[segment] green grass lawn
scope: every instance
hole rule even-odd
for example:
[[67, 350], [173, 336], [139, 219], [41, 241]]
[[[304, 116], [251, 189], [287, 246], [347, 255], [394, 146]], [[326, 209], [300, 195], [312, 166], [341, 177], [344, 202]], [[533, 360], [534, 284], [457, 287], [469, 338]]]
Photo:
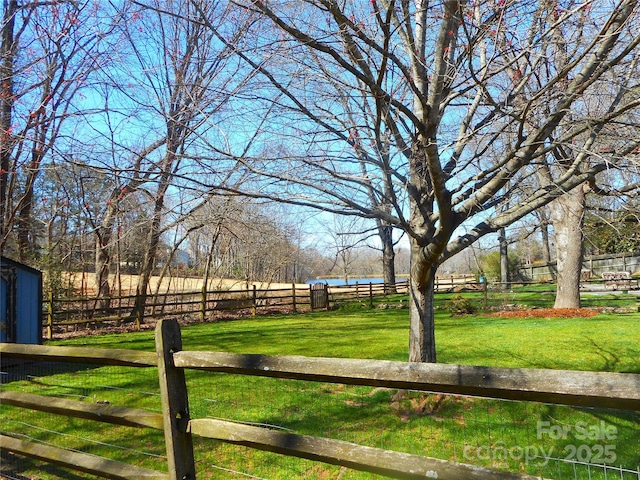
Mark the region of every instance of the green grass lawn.
[[[375, 446], [497, 468], [526, 472], [552, 478], [638, 478], [623, 472], [613, 473], [600, 468], [524, 456], [534, 452], [544, 456], [550, 451], [558, 459], [599, 461], [631, 470], [640, 467], [640, 417], [635, 413], [403, 392], [383, 389], [194, 372], [188, 372], [192, 416], [210, 416], [270, 425], [296, 433], [323, 436]], [[443, 307], [452, 295], [437, 295], [436, 338], [439, 362], [447, 363], [509, 367], [567, 369], [640, 373], [640, 313], [605, 313], [589, 318], [498, 318], [486, 313], [454, 317]], [[354, 302], [334, 311], [260, 317], [182, 327], [184, 349], [279, 355], [295, 355], [407, 360], [408, 309], [370, 309]], [[38, 377], [38, 380], [9, 383], [6, 388], [14, 388], [156, 410], [160, 410], [153, 370], [136, 370], [107, 367]], [[235, 470], [263, 478], [373, 478], [368, 474], [344, 471], [337, 467], [260, 452], [250, 452], [214, 441], [196, 441], [199, 478], [246, 478]], [[90, 442], [106, 436], [106, 443], [124, 444], [126, 449], [116, 456], [151, 468], [161, 468], [153, 455], [162, 455], [162, 437], [149, 432], [131, 433], [123, 428], [98, 428], [81, 420], [70, 420], [62, 429], [71, 435], [82, 433], [64, 443], [108, 455], [110, 450]], [[125, 334], [96, 336], [53, 342], [49, 344], [154, 350], [153, 331]], [[616, 438], [606, 444], [569, 434], [567, 438], [553, 439], [546, 430], [540, 431], [539, 424], [572, 427], [605, 425], [616, 429]], [[20, 419], [13, 408], [2, 407], [2, 423], [10, 418], [17, 428], [31, 428], [30, 436], [53, 438], [54, 417]], [[554, 300], [542, 290], [493, 295], [489, 303], [519, 304], [546, 307]], [[589, 306], [635, 305], [636, 297], [620, 295], [585, 299]], [[393, 306], [407, 300], [398, 295], [377, 301]], [[467, 294], [479, 306], [483, 305], [483, 294]], [[42, 473], [33, 478], [53, 478]]]

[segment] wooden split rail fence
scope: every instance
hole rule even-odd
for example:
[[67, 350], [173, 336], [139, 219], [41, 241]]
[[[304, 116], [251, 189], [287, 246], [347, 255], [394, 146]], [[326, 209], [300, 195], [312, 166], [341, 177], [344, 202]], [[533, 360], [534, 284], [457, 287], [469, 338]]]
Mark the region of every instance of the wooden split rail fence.
[[187, 369], [236, 374], [403, 389], [471, 396], [640, 411], [640, 374], [528, 369], [516, 369], [332, 358], [281, 357], [184, 350], [178, 321], [171, 319], [160, 320], [156, 328], [156, 353], [124, 350], [0, 344], [0, 358], [30, 361], [61, 362], [138, 367], [157, 367], [162, 403], [162, 414], [128, 408], [26, 394], [4, 389], [0, 392], [0, 403], [33, 410], [139, 428], [163, 429], [166, 446], [168, 473], [141, 468], [116, 461], [36, 443], [5, 434], [0, 437], [2, 448], [20, 455], [31, 457], [110, 479], [155, 479], [192, 480], [197, 479], [192, 436], [206, 437], [224, 442], [337, 465], [402, 479], [532, 479], [536, 477], [364, 446], [338, 440], [286, 433], [268, 428], [211, 418], [191, 418], [185, 375]]
[[[393, 285], [383, 284], [358, 284], [346, 286], [329, 286], [323, 283], [310, 285], [306, 289], [294, 284], [291, 288], [263, 289], [253, 288], [246, 290], [235, 290], [161, 293], [148, 296], [145, 306], [144, 318], [161, 318], [166, 316], [187, 315], [199, 316], [202, 321], [211, 316], [229, 311], [250, 310], [254, 316], [260, 309], [277, 308], [288, 309], [294, 313], [302, 310], [327, 308], [331, 302], [366, 299], [371, 305], [375, 297], [397, 292], [402, 293], [407, 291], [407, 282], [401, 282]], [[108, 298], [54, 298], [51, 294], [44, 305], [44, 338], [52, 339], [54, 330], [85, 325], [115, 324], [134, 319], [133, 313], [136, 300], [136, 295], [119, 296]]]

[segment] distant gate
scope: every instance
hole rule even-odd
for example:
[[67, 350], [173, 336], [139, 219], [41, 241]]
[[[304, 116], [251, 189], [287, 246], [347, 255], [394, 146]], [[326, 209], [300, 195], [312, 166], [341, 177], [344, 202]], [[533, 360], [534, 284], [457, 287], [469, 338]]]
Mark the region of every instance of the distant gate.
[[329, 304], [328, 285], [324, 283], [317, 283], [310, 286], [310, 293], [311, 309], [314, 310], [319, 309], [328, 308]]

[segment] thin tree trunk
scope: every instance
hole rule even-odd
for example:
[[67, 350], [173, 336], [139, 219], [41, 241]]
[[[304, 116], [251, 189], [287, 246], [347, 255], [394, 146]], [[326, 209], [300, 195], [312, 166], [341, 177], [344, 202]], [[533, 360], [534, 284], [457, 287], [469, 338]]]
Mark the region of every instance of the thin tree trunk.
[[109, 308], [110, 304], [110, 285], [109, 281], [111, 257], [110, 259], [109, 245], [102, 244], [102, 240], [98, 239], [96, 241], [96, 256], [95, 263], [96, 265], [95, 278], [97, 290], [97, 296], [99, 300], [99, 308]]
[[549, 225], [546, 221], [540, 225], [541, 230], [542, 240], [542, 251], [543, 261], [548, 264], [551, 260], [550, 235], [549, 237]]
[[44, 131], [40, 131], [33, 145], [31, 161], [26, 169], [27, 171], [24, 188], [24, 192], [18, 201], [17, 230], [18, 256], [21, 261], [26, 262], [33, 259], [36, 254], [36, 247], [34, 227], [33, 212], [34, 191], [36, 182], [40, 172], [40, 167], [43, 157], [44, 143]]
[[[172, 169], [176, 158], [177, 144], [171, 141], [167, 141], [167, 149], [162, 164], [160, 177], [158, 183], [158, 188], [155, 198], [154, 210], [152, 215], [150, 228], [146, 250], [136, 291], [133, 313], [138, 327], [144, 322], [144, 314], [149, 288], [150, 280], [155, 266], [158, 248], [162, 232], [161, 227], [164, 211], [164, 198], [171, 183], [172, 179]], [[169, 128], [170, 132], [175, 134], [175, 129]], [[168, 138], [173, 137], [170, 134]]]
[[550, 204], [554, 229], [556, 234], [557, 268], [557, 293], [554, 308], [580, 308], [581, 304], [580, 295], [580, 276], [583, 260], [583, 225], [585, 202], [585, 190], [580, 186], [560, 197]]
[[205, 321], [206, 305], [207, 294], [212, 261], [217, 239], [217, 234], [211, 241], [210, 247], [205, 261], [205, 267], [203, 277], [202, 293], [203, 299], [203, 310], [201, 320], [203, 322]]
[[510, 277], [508, 257], [508, 244], [506, 236], [506, 231], [504, 228], [500, 228], [498, 234], [499, 243], [500, 259], [500, 266], [501, 284], [501, 288], [506, 290], [510, 289]]
[[163, 215], [164, 201], [164, 195], [168, 188], [170, 181], [170, 176], [168, 172], [168, 168], [165, 168], [159, 184], [159, 190], [156, 197], [153, 215], [152, 216], [147, 246], [136, 291], [136, 296], [133, 312], [138, 326], [144, 322], [144, 312], [148, 294], [150, 281], [156, 262], [157, 252], [160, 241], [161, 233], [161, 224]]
[[43, 91], [41, 95], [41, 107], [34, 114], [32, 121], [34, 125], [33, 138], [31, 145], [31, 156], [30, 161], [26, 167], [26, 176], [23, 193], [18, 203], [18, 226], [17, 230], [18, 256], [21, 261], [33, 259], [37, 253], [34, 226], [33, 213], [34, 191], [41, 169], [41, 165], [47, 149], [47, 133], [53, 121], [52, 117], [47, 119], [46, 101], [53, 95], [51, 80], [47, 79], [42, 85]]
[[11, 133], [12, 119], [14, 100], [14, 85], [13, 81], [16, 46], [14, 37], [15, 17], [18, 7], [18, 0], [11, 0], [5, 3], [4, 17], [2, 21], [2, 37], [0, 45], [0, 102], [1, 106], [0, 113], [0, 234], [0, 253], [7, 239], [9, 223], [7, 217], [9, 209], [9, 198], [8, 187], [9, 173], [11, 169], [11, 152], [12, 148]]

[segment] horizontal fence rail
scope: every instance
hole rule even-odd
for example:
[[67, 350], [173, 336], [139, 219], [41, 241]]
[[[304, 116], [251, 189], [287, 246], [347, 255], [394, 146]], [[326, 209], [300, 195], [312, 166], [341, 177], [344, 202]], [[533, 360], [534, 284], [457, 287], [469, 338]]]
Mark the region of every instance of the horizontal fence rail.
[[7, 343], [0, 343], [0, 355], [5, 358], [36, 361], [50, 361], [74, 363], [89, 363], [97, 365], [127, 366], [134, 367], [157, 367], [156, 353], [122, 349], [101, 349], [86, 347], [41, 346]]
[[36, 459], [66, 467], [78, 471], [105, 478], [117, 480], [170, 480], [170, 475], [161, 472], [134, 466], [84, 453], [39, 444], [0, 434], [0, 442], [4, 449]]
[[188, 431], [192, 434], [225, 442], [273, 452], [342, 466], [394, 478], [409, 479], [423, 479], [428, 478], [470, 480], [503, 479], [531, 480], [541, 478], [529, 475], [499, 471], [427, 457], [364, 446], [337, 440], [285, 433], [254, 426], [206, 418], [189, 421]]
[[0, 403], [13, 406], [55, 414], [104, 422], [116, 425], [144, 428], [164, 429], [162, 415], [144, 410], [113, 406], [106, 404], [95, 404], [82, 401], [77, 401], [51, 397], [47, 397], [45, 402], [42, 396], [20, 392], [0, 391]]
[[180, 351], [173, 354], [173, 362], [176, 367], [270, 377], [372, 386], [514, 400], [523, 400], [575, 406], [589, 406], [640, 411], [640, 375], [603, 372], [591, 372], [541, 369], [520, 369], [443, 364], [413, 363], [390, 361], [289, 356], [285, 357], [189, 351]]

